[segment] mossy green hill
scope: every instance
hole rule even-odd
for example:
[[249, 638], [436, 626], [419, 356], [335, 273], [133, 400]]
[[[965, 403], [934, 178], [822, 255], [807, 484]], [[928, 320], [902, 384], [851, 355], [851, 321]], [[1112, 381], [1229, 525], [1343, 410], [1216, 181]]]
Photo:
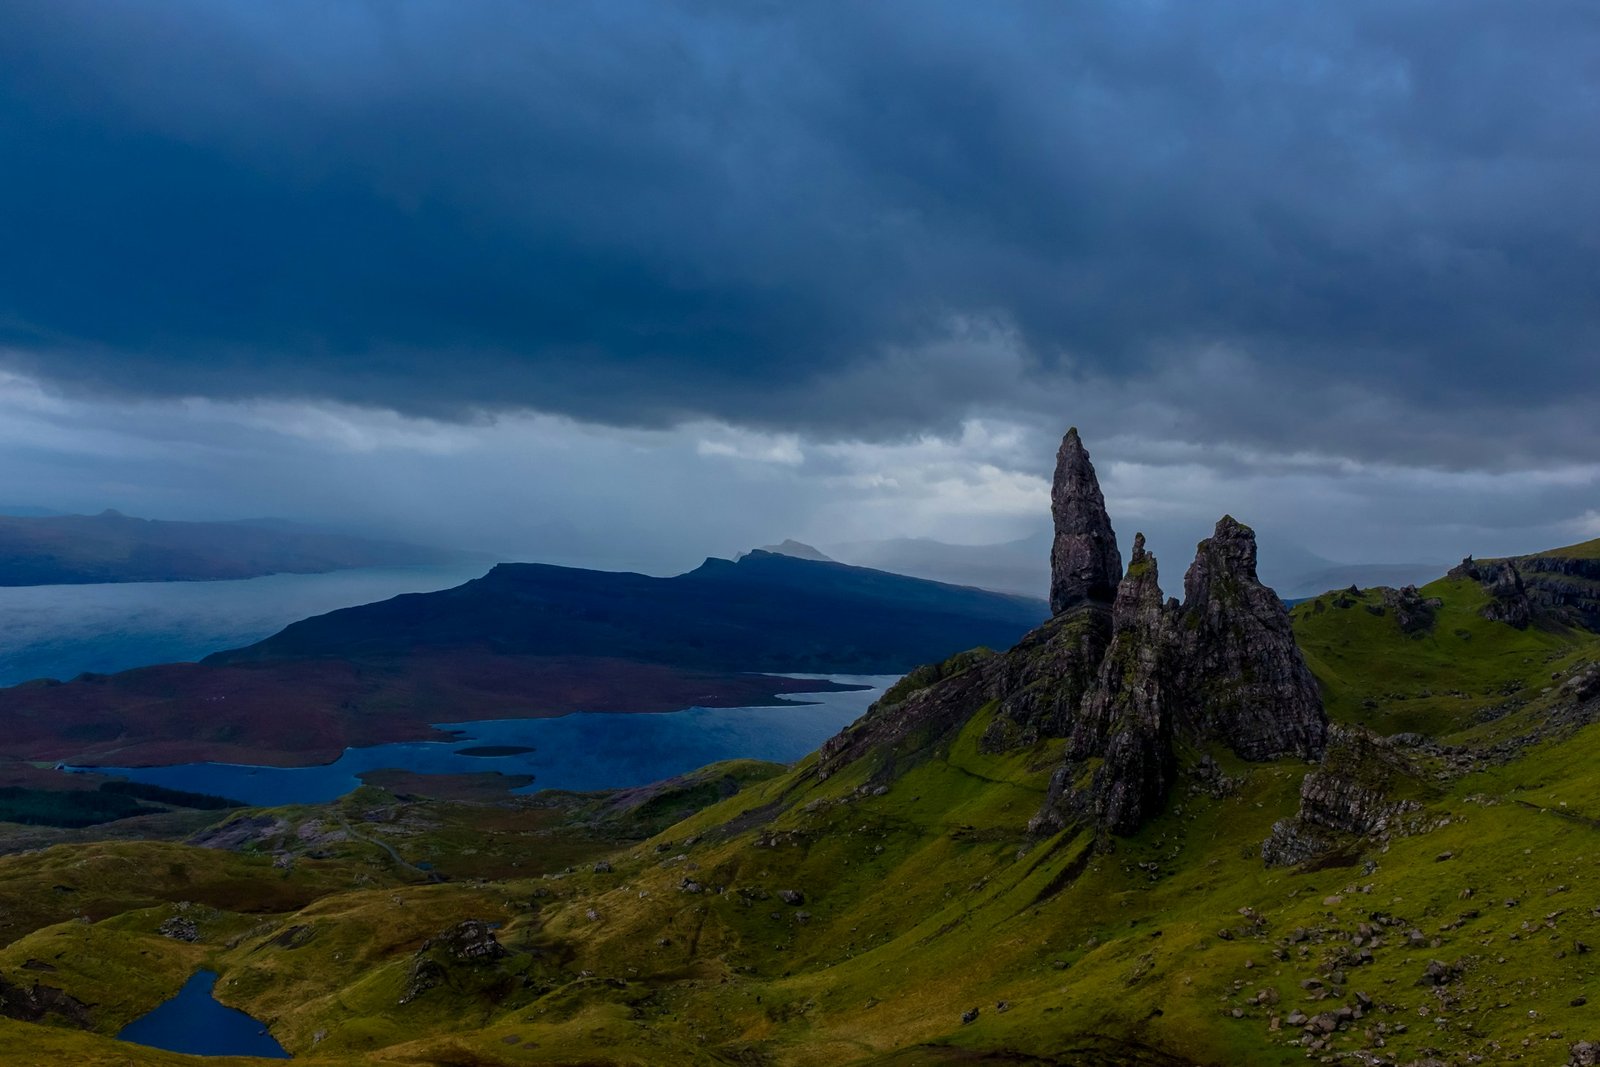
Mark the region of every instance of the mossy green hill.
[[[43, 985], [85, 1006], [82, 1020], [51, 1011], [35, 1022], [0, 1020], [7, 1064], [193, 1064], [201, 1061], [126, 1046], [110, 1036], [204, 965], [221, 973], [217, 996], [256, 1015], [301, 1062], [321, 1064], [1289, 1064], [1329, 1056], [1336, 1062], [1567, 1064], [1571, 1044], [1600, 1037], [1600, 846], [1600, 636], [1551, 614], [1521, 628], [1484, 616], [1494, 596], [1482, 582], [1455, 576], [1418, 590], [1327, 593], [1293, 610], [1294, 633], [1336, 728], [1363, 728], [1396, 760], [1377, 769], [1334, 742], [1324, 766], [1293, 758], [1246, 763], [1219, 744], [1181, 747], [1177, 783], [1157, 815], [1129, 837], [1108, 838], [1077, 826], [1044, 837], [1027, 832], [1067, 742], [1054, 737], [996, 750], [992, 703], [948, 731], [909, 735], [819, 777], [815, 756], [792, 768], [737, 763], [631, 796], [549, 796], [487, 804], [399, 798], [368, 788], [333, 806], [230, 814], [208, 839], [224, 848], [153, 842], [76, 843], [0, 859], [0, 976], [13, 990]], [[1268, 867], [1261, 844], [1303, 807], [1303, 784], [1314, 769], [1342, 788], [1368, 788], [1398, 812], [1381, 830], [1340, 836], [1337, 847], [1297, 867]], [[987, 663], [979, 654], [912, 675], [886, 699], [899, 702]]]

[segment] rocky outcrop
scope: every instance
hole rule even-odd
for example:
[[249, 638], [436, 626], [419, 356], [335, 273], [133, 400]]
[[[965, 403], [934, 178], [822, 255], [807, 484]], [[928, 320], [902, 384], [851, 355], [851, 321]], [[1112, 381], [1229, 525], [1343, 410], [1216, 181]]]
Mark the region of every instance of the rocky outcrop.
[[1052, 513], [1055, 529], [1051, 558], [1052, 572], [1050, 602], [1054, 618], [1025, 637], [1001, 664], [996, 693], [1001, 703], [981, 743], [987, 752], [1029, 746], [1045, 739], [1070, 736], [1083, 713], [1111, 639], [1111, 610], [1121, 576], [1121, 556], [1093, 465], [1075, 427], [1068, 430], [1059, 449], [1052, 491]]
[[1201, 542], [1194, 561], [1185, 576], [1185, 598], [1175, 630], [1176, 685], [1184, 701], [1184, 728], [1200, 736], [1220, 739], [1244, 759], [1265, 760], [1291, 755], [1311, 759], [1321, 756], [1326, 732], [1326, 719], [1318, 687], [1296, 644], [1287, 610], [1278, 595], [1260, 582], [1256, 572], [1257, 547], [1253, 530], [1226, 515], [1217, 524], [1213, 536]]
[[461, 962], [485, 962], [504, 958], [509, 954], [494, 935], [495, 927], [483, 920], [469, 919], [459, 923], [424, 943], [423, 950], [438, 948], [454, 960]]
[[1300, 808], [1293, 818], [1278, 821], [1260, 850], [1268, 866], [1293, 866], [1327, 851], [1348, 837], [1361, 838], [1386, 835], [1399, 817], [1422, 806], [1415, 797], [1425, 789], [1420, 772], [1394, 742], [1357, 726], [1331, 726], [1322, 764], [1302, 780]]
[[1075, 816], [1084, 816], [1111, 833], [1131, 834], [1160, 807], [1175, 776], [1171, 715], [1166, 692], [1169, 620], [1158, 581], [1157, 560], [1145, 551], [1143, 534], [1137, 535], [1127, 574], [1119, 586], [1113, 611], [1112, 638], [1097, 672], [1096, 682], [1070, 732], [1066, 760], [1054, 773], [1046, 803], [1029, 826], [1035, 833], [1058, 830]]
[[1516, 566], [1509, 562], [1501, 562], [1492, 566], [1483, 581], [1493, 600], [1482, 609], [1482, 614], [1489, 620], [1502, 622], [1519, 629], [1525, 628], [1532, 622], [1533, 606]]
[[1600, 557], [1593, 542], [1545, 553], [1495, 560], [1476, 561], [1470, 556], [1449, 571], [1447, 577], [1471, 579], [1480, 583], [1493, 599], [1480, 611], [1484, 617], [1523, 629], [1541, 616], [1550, 621], [1600, 632]]
[[1600, 632], [1600, 558], [1562, 555], [1558, 552], [1518, 558], [1516, 563], [1527, 597], [1535, 609], [1550, 612], [1565, 622], [1581, 626], [1591, 631]]
[[1084, 604], [1111, 605], [1122, 573], [1121, 558], [1093, 465], [1074, 426], [1066, 434], [1059, 449], [1052, 491], [1052, 510], [1055, 532], [1052, 548], [1050, 601], [1051, 611], [1057, 615]]
[[1255, 534], [1228, 516], [1200, 547], [1185, 579], [1186, 602], [1163, 601], [1156, 562], [1138, 536], [1125, 577], [1116, 573], [1120, 557], [1089, 456], [1074, 429], [1062, 442], [1052, 500], [1056, 526], [1051, 597], [1055, 615], [1003, 655], [963, 654], [942, 665], [920, 669], [886, 692], [866, 715], [823, 745], [816, 772], [822, 779], [869, 753], [878, 761], [871, 778], [882, 779], [946, 741], [979, 714], [991, 715], [978, 744], [986, 751], [1004, 751], [1064, 738], [1062, 762], [1053, 773], [1046, 801], [1029, 824], [1035, 832], [1051, 832], [1082, 822], [1113, 835], [1133, 833], [1162, 807], [1175, 779], [1178, 739], [1200, 746], [1219, 741], [1247, 760], [1321, 756], [1327, 728], [1319, 691], [1295, 644], [1286, 608], [1257, 578]]
[[12, 983], [0, 974], [0, 1016], [26, 1022], [57, 1021], [88, 1030], [94, 1023], [88, 1005], [58, 988], [34, 982], [27, 986]]
[[1381, 595], [1384, 608], [1392, 613], [1402, 632], [1408, 634], [1426, 633], [1434, 628], [1437, 610], [1442, 606], [1442, 601], [1437, 597], [1424, 598], [1415, 585], [1408, 585], [1398, 590], [1388, 587], [1379, 587], [1376, 591]]

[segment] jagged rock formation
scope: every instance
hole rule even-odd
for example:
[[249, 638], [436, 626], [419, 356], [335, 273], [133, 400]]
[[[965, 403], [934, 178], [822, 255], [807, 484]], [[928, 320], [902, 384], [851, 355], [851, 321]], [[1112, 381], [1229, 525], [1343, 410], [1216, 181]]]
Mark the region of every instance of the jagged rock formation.
[[1246, 760], [1321, 756], [1327, 724], [1317, 686], [1296, 647], [1285, 606], [1257, 577], [1255, 536], [1249, 528], [1225, 516], [1188, 571], [1185, 604], [1163, 600], [1155, 559], [1138, 536], [1125, 578], [1113, 574], [1121, 559], [1092, 466], [1074, 429], [1063, 440], [1052, 499], [1058, 534], [1053, 551], [1052, 618], [1003, 655], [964, 656], [914, 673], [884, 695], [867, 715], [822, 746], [817, 773], [824, 778], [857, 759], [874, 753], [879, 761], [874, 778], [891, 776], [896, 765], [929, 750], [980, 713], [992, 715], [979, 744], [988, 751], [1001, 751], [1064, 738], [1064, 756], [1030, 829], [1047, 833], [1080, 822], [1114, 834], [1130, 834], [1160, 809], [1176, 777], [1176, 741], [1221, 742]]
[[1110, 605], [1122, 573], [1121, 558], [1093, 466], [1075, 427], [1069, 429], [1060, 446], [1052, 489], [1052, 511], [1055, 533], [1051, 556], [1050, 607], [1058, 615], [1084, 603]]
[[1296, 865], [1333, 848], [1345, 836], [1365, 837], [1386, 834], [1397, 817], [1421, 807], [1417, 800], [1405, 794], [1419, 790], [1421, 774], [1395, 743], [1358, 726], [1331, 726], [1323, 762], [1317, 770], [1307, 774], [1302, 783], [1300, 808], [1293, 818], [1278, 821], [1260, 850], [1268, 866]]
[[1323, 749], [1326, 722], [1317, 685], [1296, 645], [1287, 609], [1273, 591], [1260, 583], [1256, 573], [1256, 542], [1252, 529], [1225, 515], [1218, 523], [1212, 537], [1200, 542], [1196, 558], [1185, 576], [1185, 599], [1176, 628], [1177, 687], [1184, 695], [1192, 729], [1200, 735], [1217, 737], [1245, 759], [1264, 760], [1289, 755], [1315, 759]]
[[1581, 626], [1592, 631], [1600, 631], [1600, 554], [1595, 551], [1594, 542], [1544, 553], [1501, 560], [1476, 561], [1469, 556], [1449, 571], [1447, 577], [1472, 579], [1481, 583], [1494, 599], [1481, 610], [1484, 617], [1525, 629], [1539, 614], [1564, 624]]
[[1037, 832], [1060, 829], [1068, 812], [1086, 817], [1111, 832], [1126, 834], [1136, 829], [1159, 808], [1175, 776], [1171, 715], [1165, 691], [1170, 622], [1158, 583], [1157, 560], [1146, 552], [1142, 533], [1136, 537], [1127, 575], [1119, 586], [1113, 612], [1111, 643], [1099, 665], [1096, 682], [1069, 734], [1067, 759], [1053, 774], [1048, 801], [1029, 827]]

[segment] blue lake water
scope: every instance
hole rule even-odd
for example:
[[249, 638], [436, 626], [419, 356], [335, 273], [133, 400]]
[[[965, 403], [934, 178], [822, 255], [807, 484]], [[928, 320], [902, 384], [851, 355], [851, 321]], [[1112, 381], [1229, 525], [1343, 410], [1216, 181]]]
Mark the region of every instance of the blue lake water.
[[216, 651], [253, 643], [304, 617], [411, 592], [426, 592], [452, 587], [487, 572], [487, 563], [464, 563], [445, 566], [355, 569], [315, 575], [273, 575], [249, 580], [0, 587], [0, 687], [42, 677], [69, 679], [83, 672], [108, 673], [151, 664], [195, 660]]
[[[668, 713], [612, 714], [578, 713], [554, 718], [464, 722], [443, 727], [460, 733], [448, 742], [396, 743], [349, 749], [332, 764], [300, 768], [278, 768], [202, 763], [146, 768], [99, 768], [140, 782], [230, 797], [257, 806], [327, 802], [361, 785], [358, 774], [387, 767], [426, 773], [498, 772], [533, 776], [535, 781], [518, 792], [546, 789], [595, 790], [643, 785], [729, 758], [755, 758], [789, 763], [802, 757], [858, 717], [898, 675], [805, 675], [868, 687], [862, 690], [809, 694], [795, 698], [813, 702], [799, 706], [691, 709]], [[524, 747], [533, 751], [489, 757], [462, 754], [461, 750], [492, 745]]]
[[126, 1026], [117, 1036], [121, 1040], [174, 1052], [210, 1056], [246, 1056], [287, 1059], [291, 1056], [265, 1029], [261, 1023], [245, 1013], [221, 1004], [211, 995], [218, 977], [215, 972], [201, 970], [192, 976], [177, 995]]

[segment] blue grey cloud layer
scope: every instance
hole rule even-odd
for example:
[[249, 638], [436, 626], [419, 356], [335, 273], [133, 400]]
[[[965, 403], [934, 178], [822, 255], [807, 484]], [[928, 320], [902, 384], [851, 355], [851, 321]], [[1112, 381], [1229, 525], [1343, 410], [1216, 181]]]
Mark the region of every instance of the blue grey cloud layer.
[[[70, 386], [159, 394], [325, 397], [436, 415], [519, 405], [621, 424], [659, 425], [698, 415], [824, 435], [885, 436], [952, 424], [978, 404], [1036, 414], [1070, 406], [1073, 384], [1178, 380], [1193, 352], [1225, 349], [1241, 374], [1308, 405], [1332, 385], [1383, 398], [1423, 420], [1445, 408], [1507, 418], [1594, 397], [1600, 313], [1600, 8], [1581, 3], [1015, 3], [731, 4], [113, 3], [55, 0], [0, 6], [0, 335], [12, 365]], [[1192, 429], [1284, 444], [1317, 424], [1249, 415], [1214, 381]], [[1596, 444], [1592, 430], [1536, 417], [1527, 443], [1578, 456]], [[1445, 459], [1477, 430], [1347, 446], [1353, 451], [1403, 447]], [[991, 349], [961, 339], [992, 326], [1009, 351], [978, 390]], [[929, 378], [887, 404], [881, 393], [923, 366]]]

